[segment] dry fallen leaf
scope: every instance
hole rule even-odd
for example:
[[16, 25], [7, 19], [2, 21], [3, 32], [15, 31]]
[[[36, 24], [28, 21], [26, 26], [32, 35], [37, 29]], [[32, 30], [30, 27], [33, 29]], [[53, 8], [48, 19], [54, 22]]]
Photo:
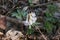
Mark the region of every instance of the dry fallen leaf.
[[24, 37], [24, 35], [22, 33], [22, 32], [12, 29], [8, 30], [10, 31], [7, 31], [6, 35], [6, 39], [18, 40], [21, 40], [19, 39]]
[[4, 16], [0, 16], [0, 28], [4, 30], [6, 29], [6, 17]]
[[0, 35], [3, 35], [2, 31], [1, 33], [0, 31]]

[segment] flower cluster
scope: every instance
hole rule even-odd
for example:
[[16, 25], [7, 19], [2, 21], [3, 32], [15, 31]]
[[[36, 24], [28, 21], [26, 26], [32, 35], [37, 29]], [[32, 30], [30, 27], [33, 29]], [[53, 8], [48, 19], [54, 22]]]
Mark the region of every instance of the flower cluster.
[[28, 14], [25, 22], [25, 25], [31, 25], [36, 22], [37, 18], [35, 13], [33, 12], [32, 12]]

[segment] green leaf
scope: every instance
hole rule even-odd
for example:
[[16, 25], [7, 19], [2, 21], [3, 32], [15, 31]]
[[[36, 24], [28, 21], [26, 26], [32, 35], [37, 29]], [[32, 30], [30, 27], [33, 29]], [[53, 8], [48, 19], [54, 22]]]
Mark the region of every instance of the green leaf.
[[22, 20], [22, 17], [20, 16], [16, 16], [16, 18]]
[[41, 24], [37, 22], [36, 22], [31, 25], [33, 26], [37, 26]]
[[34, 32], [33, 29], [28, 29], [27, 32], [27, 34], [32, 34]]
[[33, 0], [28, 0], [29, 3], [32, 3]]
[[48, 11], [45, 12], [46, 17], [52, 17], [53, 15]]
[[45, 21], [44, 26], [45, 24], [45, 29], [46, 29], [48, 33], [52, 33], [52, 28], [53, 30], [54, 25], [47, 21]]
[[27, 33], [28, 35], [33, 33], [34, 31], [31, 25], [29, 25], [29, 27], [27, 31]]
[[14, 16], [18, 15], [15, 11], [14, 13], [13, 11], [12, 16]]
[[22, 13], [21, 12], [21, 10], [19, 9], [17, 9], [18, 14]]
[[27, 12], [23, 12], [23, 17], [26, 17], [27, 16]]
[[12, 15], [13, 16], [14, 16], [18, 19], [22, 20], [26, 17], [27, 13], [26, 11], [19, 9], [15, 9], [17, 10], [13, 12]]
[[56, 10], [57, 12], [57, 6], [55, 5], [51, 5], [51, 4], [47, 6], [48, 9], [50, 13], [55, 13]]

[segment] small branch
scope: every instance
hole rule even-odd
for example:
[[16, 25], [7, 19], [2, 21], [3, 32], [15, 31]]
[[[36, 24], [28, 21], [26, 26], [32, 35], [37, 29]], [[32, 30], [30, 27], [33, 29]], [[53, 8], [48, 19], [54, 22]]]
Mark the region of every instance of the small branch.
[[38, 29], [44, 39], [47, 40], [47, 39], [44, 35], [40, 30], [41, 29]]
[[46, 5], [57, 2], [58, 1], [49, 1], [51, 2], [40, 4], [39, 4], [31, 6], [29, 7], [34, 7], [39, 6]]
[[6, 16], [7, 21], [8, 21], [16, 23], [22, 23], [24, 22], [13, 18], [7, 17]]
[[[16, 23], [23, 23], [23, 21], [13, 18], [11, 18], [7, 16], [5, 16], [7, 21], [13, 22]], [[4, 16], [5, 15], [1, 15], [0, 13], [0, 17]]]

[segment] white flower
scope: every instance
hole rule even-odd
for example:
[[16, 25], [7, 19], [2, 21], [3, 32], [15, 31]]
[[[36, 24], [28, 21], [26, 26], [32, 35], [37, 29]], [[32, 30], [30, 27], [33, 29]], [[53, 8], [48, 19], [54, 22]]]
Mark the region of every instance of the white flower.
[[33, 12], [32, 12], [28, 14], [25, 22], [25, 25], [31, 25], [36, 22], [37, 18], [35, 13]]

